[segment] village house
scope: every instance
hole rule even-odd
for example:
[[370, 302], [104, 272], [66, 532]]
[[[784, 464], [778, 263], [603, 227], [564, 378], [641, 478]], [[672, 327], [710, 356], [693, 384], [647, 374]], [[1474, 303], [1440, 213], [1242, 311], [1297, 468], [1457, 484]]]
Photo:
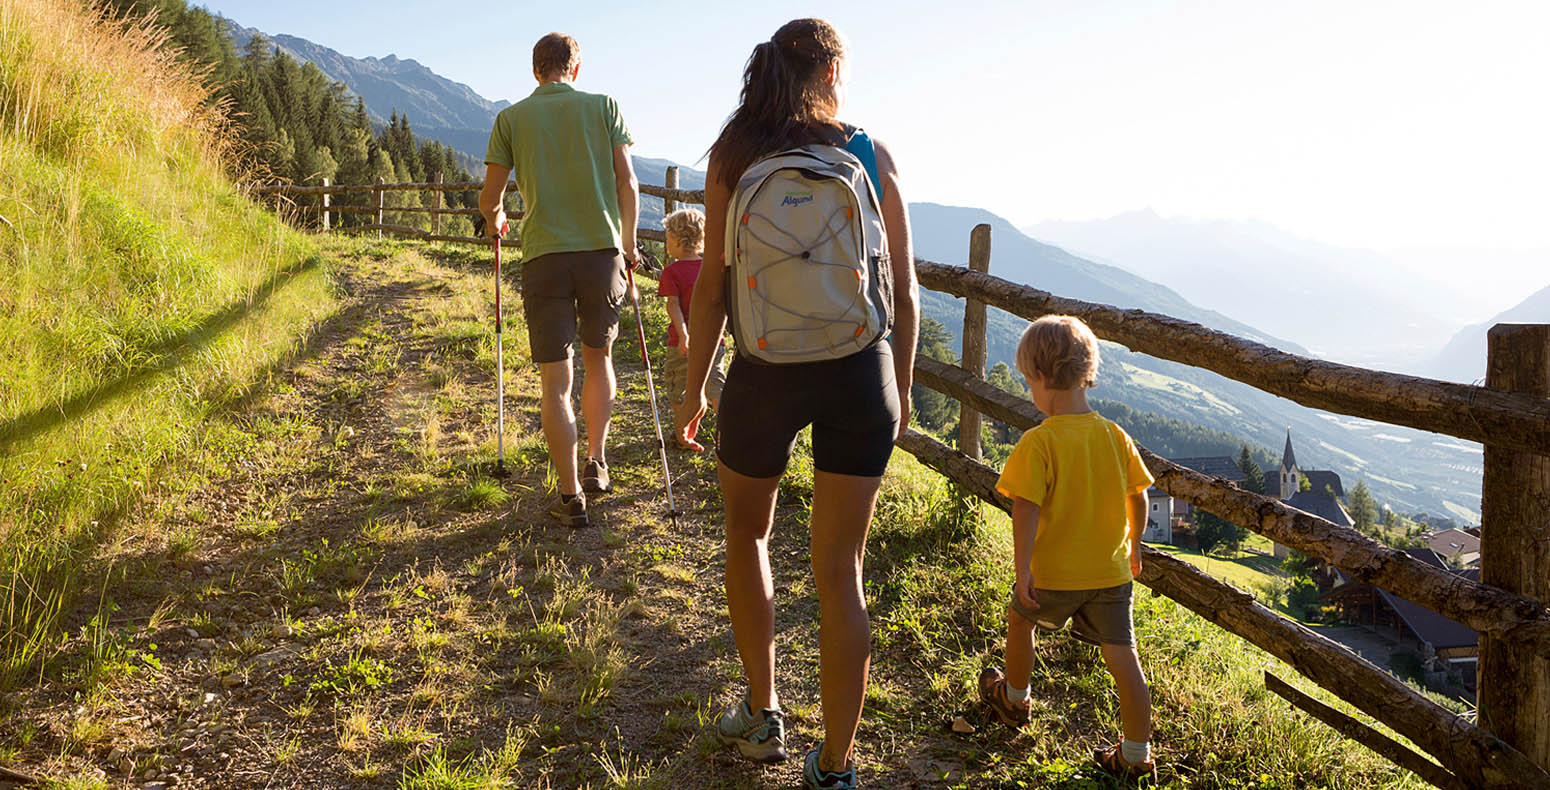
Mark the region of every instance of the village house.
[[[1398, 649], [1413, 650], [1422, 663], [1428, 685], [1440, 688], [1452, 673], [1471, 693], [1475, 690], [1479, 640], [1477, 631], [1420, 605], [1336, 571], [1334, 586], [1320, 596], [1321, 601], [1334, 606], [1340, 620], [1369, 629], [1380, 636], [1394, 641]], [[1443, 558], [1430, 548], [1413, 548], [1405, 551], [1423, 562], [1460, 575], [1471, 581], [1478, 581], [1479, 569], [1458, 570], [1449, 568]]]
[[1147, 488], [1148, 504], [1147, 521], [1142, 537], [1143, 542], [1173, 544], [1173, 519], [1174, 501], [1173, 497], [1155, 486]]
[[1462, 568], [1479, 565], [1481, 539], [1479, 537], [1463, 530], [1455, 528], [1438, 532], [1425, 539], [1426, 544], [1453, 567]]

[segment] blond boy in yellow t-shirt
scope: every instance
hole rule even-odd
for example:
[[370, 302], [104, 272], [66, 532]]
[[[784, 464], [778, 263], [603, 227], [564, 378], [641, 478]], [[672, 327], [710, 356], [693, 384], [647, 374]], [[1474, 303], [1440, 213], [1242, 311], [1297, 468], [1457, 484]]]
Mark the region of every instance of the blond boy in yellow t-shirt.
[[1010, 604], [1005, 674], [991, 666], [978, 678], [981, 696], [1003, 722], [1016, 728], [1030, 719], [1029, 688], [1036, 628], [1055, 630], [1074, 620], [1073, 635], [1099, 645], [1104, 662], [1117, 684], [1124, 740], [1094, 754], [1101, 767], [1113, 774], [1133, 778], [1155, 773], [1150, 751], [1150, 695], [1136, 650], [1132, 621], [1132, 579], [1141, 572], [1141, 534], [1146, 518], [1146, 490], [1153, 481], [1129, 435], [1088, 407], [1085, 391], [1094, 385], [1099, 363], [1098, 340], [1083, 322], [1071, 316], [1046, 316], [1032, 323], [1020, 339], [1016, 362], [1027, 382], [1033, 403], [1047, 416], [1041, 424], [1025, 433], [1009, 456], [996, 488], [1012, 499], [1016, 585]]

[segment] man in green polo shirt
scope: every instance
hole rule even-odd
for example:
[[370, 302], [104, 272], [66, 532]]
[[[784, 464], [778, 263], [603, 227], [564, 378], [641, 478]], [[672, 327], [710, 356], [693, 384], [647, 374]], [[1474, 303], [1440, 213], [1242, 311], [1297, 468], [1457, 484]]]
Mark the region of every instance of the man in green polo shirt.
[[[628, 151], [633, 141], [614, 100], [606, 95], [581, 92], [572, 87], [581, 69], [579, 46], [571, 36], [553, 32], [539, 40], [533, 50], [533, 73], [540, 86], [527, 98], [499, 112], [486, 154], [487, 174], [479, 205], [492, 235], [505, 224], [502, 200], [508, 176], [513, 173], [526, 208], [518, 231], [523, 252], [522, 293], [532, 358], [540, 367], [542, 386], [542, 425], [562, 495], [549, 512], [573, 528], [588, 525], [585, 493], [610, 490], [605, 445], [616, 385], [610, 353], [626, 291], [625, 260], [635, 263], [639, 187]], [[588, 456], [578, 480], [576, 459], [577, 425], [570, 403], [572, 380], [571, 347], [579, 335], [585, 372], [581, 407], [588, 430]]]

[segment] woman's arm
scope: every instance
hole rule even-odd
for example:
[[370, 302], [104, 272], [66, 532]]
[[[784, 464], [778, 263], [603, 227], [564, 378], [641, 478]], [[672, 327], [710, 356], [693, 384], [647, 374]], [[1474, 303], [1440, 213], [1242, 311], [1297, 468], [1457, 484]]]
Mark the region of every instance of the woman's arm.
[[901, 417], [898, 433], [901, 437], [908, 426], [911, 411], [910, 398], [919, 321], [918, 284], [916, 280], [908, 210], [902, 194], [897, 167], [886, 146], [874, 140], [878, 171], [883, 189], [883, 217], [893, 278], [894, 322], [892, 333], [892, 346]]
[[713, 156], [708, 165], [706, 179], [706, 216], [705, 251], [690, 302], [689, 333], [698, 340], [690, 346], [685, 398], [675, 413], [675, 428], [679, 439], [699, 449], [704, 448], [692, 442], [706, 408], [704, 390], [713, 356], [725, 329], [726, 320], [724, 292], [725, 272], [724, 240], [729, 191], [722, 182], [718, 160]]

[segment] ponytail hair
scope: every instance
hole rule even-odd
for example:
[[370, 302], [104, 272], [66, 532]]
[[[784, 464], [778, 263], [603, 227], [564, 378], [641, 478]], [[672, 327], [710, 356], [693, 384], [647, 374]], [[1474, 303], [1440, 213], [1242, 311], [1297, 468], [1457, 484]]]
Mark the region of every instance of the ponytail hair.
[[718, 161], [720, 178], [730, 190], [754, 159], [787, 148], [816, 143], [841, 142], [842, 127], [835, 117], [838, 110], [832, 91], [824, 90], [824, 79], [831, 64], [842, 62], [847, 50], [838, 30], [824, 20], [797, 19], [783, 25], [770, 40], [756, 45], [745, 66], [739, 106], [726, 121], [708, 154]]

